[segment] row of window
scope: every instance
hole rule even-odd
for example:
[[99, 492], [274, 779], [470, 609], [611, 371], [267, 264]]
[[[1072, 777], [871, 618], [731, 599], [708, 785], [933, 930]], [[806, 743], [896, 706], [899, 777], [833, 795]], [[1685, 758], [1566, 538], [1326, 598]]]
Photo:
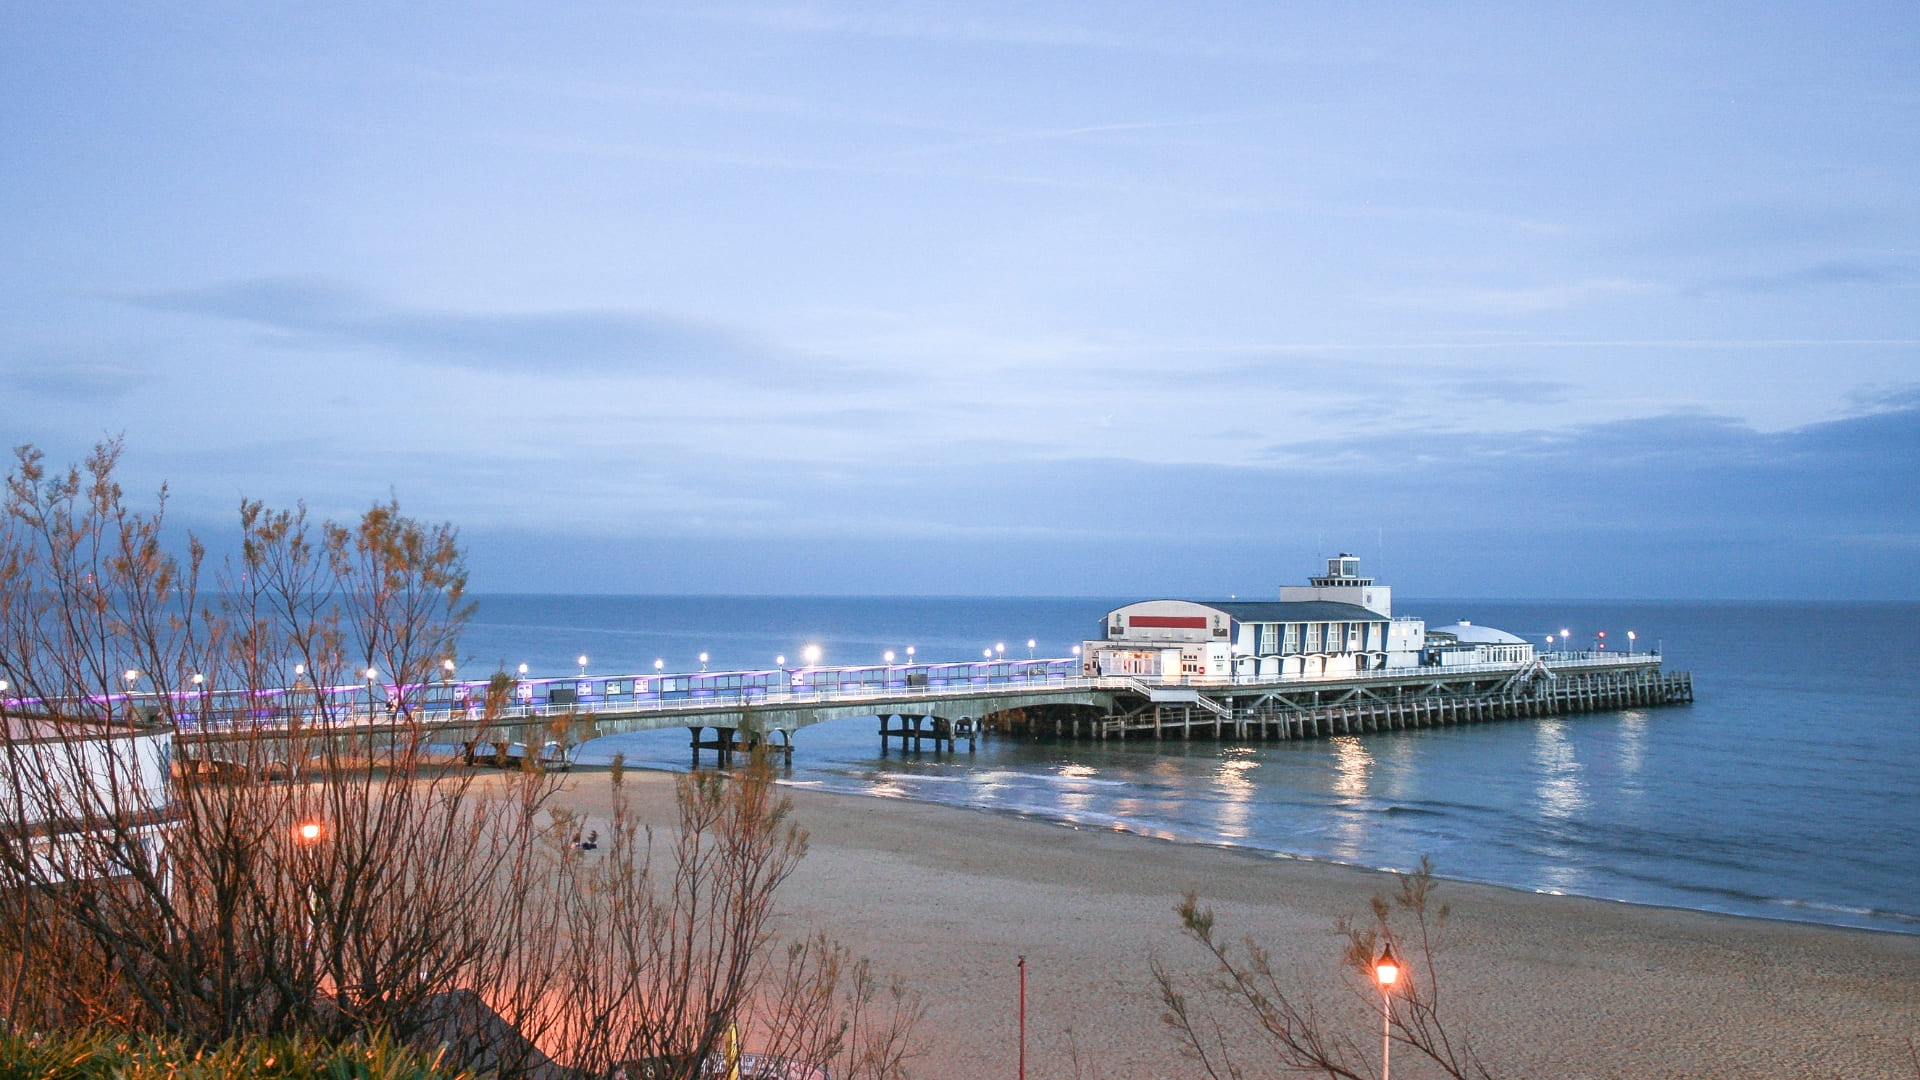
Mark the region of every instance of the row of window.
[[1385, 648], [1385, 624], [1356, 622], [1310, 623], [1271, 623], [1253, 624], [1256, 630], [1253, 652], [1259, 655], [1380, 651]]

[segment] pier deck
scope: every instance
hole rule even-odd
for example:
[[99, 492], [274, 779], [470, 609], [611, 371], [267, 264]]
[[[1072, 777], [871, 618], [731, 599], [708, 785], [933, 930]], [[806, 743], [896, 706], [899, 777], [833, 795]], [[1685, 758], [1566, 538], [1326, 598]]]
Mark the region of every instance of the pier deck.
[[[404, 738], [451, 744], [522, 742], [533, 752], [557, 740], [562, 750], [598, 736], [648, 730], [687, 729], [696, 765], [703, 750], [712, 749], [723, 763], [755, 744], [791, 756], [796, 731], [820, 722], [851, 717], [878, 717], [883, 748], [953, 750], [963, 741], [971, 751], [982, 734], [1043, 738], [1284, 740], [1684, 703], [1694, 696], [1689, 673], [1662, 671], [1659, 654], [1549, 655], [1523, 664], [1396, 669], [1330, 678], [1288, 677], [1183, 680], [1175, 683], [1073, 675], [1073, 661], [1007, 662], [985, 676], [935, 679], [910, 668], [883, 679], [852, 678], [820, 684], [748, 683], [697, 694], [556, 695], [518, 702], [488, 719], [462, 704], [464, 695], [425, 700], [400, 718], [375, 707], [343, 711], [323, 721], [295, 714], [182, 722], [176, 741], [184, 756], [220, 757], [219, 744], [280, 730], [329, 731], [373, 745]], [[641, 677], [600, 678], [602, 685], [640, 685]]]

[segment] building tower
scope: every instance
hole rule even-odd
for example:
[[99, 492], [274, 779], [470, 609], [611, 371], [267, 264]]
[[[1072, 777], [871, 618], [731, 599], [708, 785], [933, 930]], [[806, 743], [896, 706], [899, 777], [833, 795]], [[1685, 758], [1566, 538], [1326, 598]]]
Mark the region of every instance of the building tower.
[[1357, 605], [1383, 616], [1391, 617], [1391, 588], [1384, 586], [1375, 586], [1373, 578], [1360, 576], [1360, 559], [1349, 552], [1327, 559], [1326, 575], [1310, 577], [1308, 586], [1281, 586], [1279, 599], [1284, 602], [1325, 601]]

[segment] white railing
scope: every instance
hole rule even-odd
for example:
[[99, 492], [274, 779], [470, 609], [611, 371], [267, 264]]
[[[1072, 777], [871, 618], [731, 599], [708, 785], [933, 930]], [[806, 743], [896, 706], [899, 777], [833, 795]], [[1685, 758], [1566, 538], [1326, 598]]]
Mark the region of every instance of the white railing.
[[[973, 665], [954, 665], [940, 682], [907, 680], [921, 669], [903, 670], [896, 680], [792, 685], [768, 684], [593, 696], [567, 701], [518, 697], [495, 715], [494, 723], [575, 716], [702, 715], [735, 709], [895, 704], [961, 699], [989, 694], [1107, 690], [1150, 696], [1157, 689], [1183, 688], [1204, 691], [1280, 688], [1481, 674], [1512, 674], [1535, 661], [1470, 665], [1405, 667], [1331, 673], [1216, 677], [1190, 676], [1164, 681], [1142, 675], [1067, 675], [1078, 660], [1020, 662], [989, 674], [964, 674], [959, 670]], [[337, 702], [320, 709], [285, 706], [200, 722], [190, 714], [180, 716], [179, 727], [186, 732], [215, 732], [285, 727], [292, 723], [330, 727], [391, 725], [400, 719], [382, 704]], [[405, 707], [407, 723], [448, 724], [479, 723], [481, 711], [477, 697], [465, 705], [451, 698], [415, 697]], [[1658, 653], [1599, 653], [1539, 655], [1550, 670], [1640, 667], [1659, 663]], [[540, 679], [548, 687], [591, 682], [632, 684], [636, 679], [659, 681], [662, 676], [594, 676], [586, 679]], [[734, 673], [664, 676], [668, 679], [719, 681]], [[433, 689], [446, 693], [447, 683]]]

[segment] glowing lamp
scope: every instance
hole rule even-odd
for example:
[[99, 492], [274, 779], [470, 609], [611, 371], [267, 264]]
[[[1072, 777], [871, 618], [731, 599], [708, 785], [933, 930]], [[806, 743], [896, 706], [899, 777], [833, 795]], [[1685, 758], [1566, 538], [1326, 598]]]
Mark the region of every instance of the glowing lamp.
[[379, 674], [377, 668], [370, 666], [364, 671], [364, 677], [370, 681], [377, 679]]
[[140, 676], [140, 672], [135, 669], [128, 669], [124, 674], [125, 680], [130, 684], [137, 681]]
[[817, 664], [822, 654], [821, 648], [815, 644], [810, 644], [805, 647], [803, 655], [806, 661], [810, 665]]
[[295, 835], [298, 841], [304, 844], [312, 844], [318, 841], [323, 833], [323, 828], [318, 822], [304, 822], [295, 827]]
[[1375, 962], [1374, 969], [1376, 980], [1383, 989], [1390, 987], [1396, 983], [1400, 972], [1398, 962], [1389, 943], [1384, 948], [1380, 956]]
[[887, 650], [883, 655], [884, 662], [890, 665], [894, 663], [895, 657], [895, 653], [891, 650]]

